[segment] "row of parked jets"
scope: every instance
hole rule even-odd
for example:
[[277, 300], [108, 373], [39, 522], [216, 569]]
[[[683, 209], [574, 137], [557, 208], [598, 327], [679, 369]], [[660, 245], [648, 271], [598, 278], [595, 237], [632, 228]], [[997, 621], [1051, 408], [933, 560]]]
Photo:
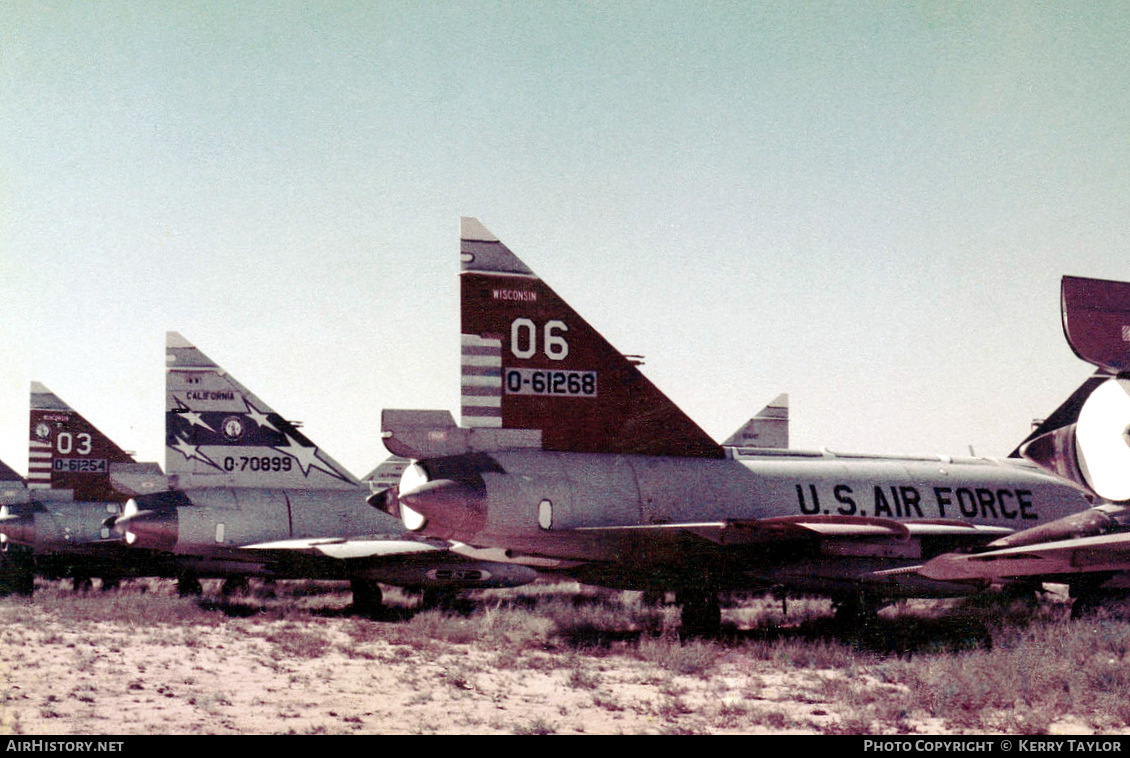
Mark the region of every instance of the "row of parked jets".
[[1130, 284], [1066, 276], [1061, 284], [1064, 332], [1073, 350], [1098, 370], [1007, 458], [849, 455], [789, 448], [787, 395], [781, 395], [721, 444], [712, 439], [641, 373], [638, 359], [619, 352], [475, 218], [461, 223], [461, 425], [448, 411], [385, 410], [381, 434], [392, 457], [359, 480], [180, 334], [167, 333], [166, 466], [137, 462], [42, 384], [31, 386], [28, 477], [0, 464], [0, 577], [7, 592], [32, 593], [35, 575], [72, 577], [79, 588], [98, 576], [107, 588], [130, 576], [176, 577], [183, 593], [199, 592], [201, 578], [223, 578], [228, 589], [253, 577], [349, 580], [358, 613], [379, 613], [385, 584], [437, 597], [460, 590], [520, 586], [547, 572], [604, 587], [674, 594], [686, 632], [712, 634], [720, 628], [720, 593], [738, 591], [831, 597], [840, 618], [854, 622], [901, 598], [967, 596], [999, 583], [1030, 591], [1044, 582], [1067, 583], [1079, 612], [1122, 588], [1130, 565]]

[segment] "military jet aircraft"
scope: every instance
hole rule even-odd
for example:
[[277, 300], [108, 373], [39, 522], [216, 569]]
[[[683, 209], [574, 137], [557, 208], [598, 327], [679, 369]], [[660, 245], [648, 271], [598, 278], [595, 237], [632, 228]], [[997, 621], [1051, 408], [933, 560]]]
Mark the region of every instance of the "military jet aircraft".
[[104, 590], [117, 586], [123, 576], [162, 575], [169, 569], [136, 552], [126, 552], [120, 538], [110, 532], [109, 524], [132, 495], [164, 489], [164, 478], [157, 463], [139, 463], [43, 384], [32, 381], [30, 394], [29, 475], [23, 490], [5, 494], [0, 509], [0, 541], [25, 548], [8, 563], [20, 590], [30, 594], [34, 573], [52, 577], [72, 577], [77, 591], [90, 587], [91, 577], [100, 576]]
[[716, 443], [476, 219], [462, 219], [461, 249], [462, 427], [445, 411], [383, 411], [382, 424], [387, 449], [414, 461], [403, 474], [395, 497], [373, 496], [371, 504], [399, 513], [409, 529], [482, 548], [505, 549], [512, 559], [553, 558], [582, 582], [618, 588], [675, 592], [685, 631], [711, 634], [720, 624], [718, 593], [729, 590], [765, 590], [832, 597], [840, 618], [855, 618], [897, 598], [959, 596], [984, 588], [984, 580], [935, 580], [916, 572], [926, 559], [1080, 512], [1091, 505], [1084, 493], [1024, 461], [970, 457], [889, 457], [786, 450], [728, 449]]
[[30, 500], [25, 479], [0, 460], [0, 596], [7, 596], [13, 594], [31, 595], [34, 591], [34, 566], [31, 548], [23, 545], [13, 544], [2, 530], [2, 524], [13, 506], [21, 506]]
[[1090, 510], [998, 539], [979, 549], [940, 555], [924, 564], [918, 573], [941, 580], [1012, 579], [1024, 578], [1067, 583], [1076, 601], [1072, 613], [1076, 615], [1102, 602], [1106, 594], [1126, 594], [1130, 569], [1130, 410], [1130, 283], [1065, 276], [1061, 284], [1061, 310], [1065, 336], [1076, 355], [1097, 367], [1096, 374], [1019, 448], [1017, 452], [1103, 501]]
[[166, 468], [169, 490], [131, 498], [112, 526], [132, 548], [174, 556], [185, 592], [196, 591], [196, 577], [228, 577], [238, 581], [246, 577], [347, 579], [351, 582], [356, 610], [374, 613], [382, 604], [381, 583], [429, 591], [517, 586], [533, 580], [537, 574], [528, 567], [466, 559], [451, 552], [449, 543], [408, 533], [399, 521], [364, 505], [369, 489], [287, 421], [179, 334], [167, 334]]

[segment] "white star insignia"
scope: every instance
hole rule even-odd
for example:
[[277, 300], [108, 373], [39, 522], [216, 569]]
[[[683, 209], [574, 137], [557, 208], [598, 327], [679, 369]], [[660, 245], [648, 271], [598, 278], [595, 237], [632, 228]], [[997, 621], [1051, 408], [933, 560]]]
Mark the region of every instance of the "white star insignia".
[[191, 445], [188, 441], [178, 437], [176, 443], [173, 447], [177, 452], [181, 454], [188, 460], [200, 460], [217, 469], [221, 468], [206, 455], [200, 451], [200, 446]]
[[247, 410], [247, 415], [261, 428], [268, 428], [277, 433], [281, 433], [268, 419], [268, 415], [260, 411], [251, 404], [249, 400], [245, 397], [244, 399]]
[[290, 455], [296, 460], [304, 476], [308, 476], [311, 469], [316, 468], [336, 478], [345, 479], [324, 461], [318, 457], [318, 447], [303, 447], [288, 434], [285, 434], [288, 444], [285, 448], [275, 448], [275, 449]]
[[174, 397], [178, 406], [176, 410], [181, 417], [185, 418], [191, 425], [198, 425], [214, 433], [215, 430], [203, 421], [199, 412], [194, 412], [182, 401]]

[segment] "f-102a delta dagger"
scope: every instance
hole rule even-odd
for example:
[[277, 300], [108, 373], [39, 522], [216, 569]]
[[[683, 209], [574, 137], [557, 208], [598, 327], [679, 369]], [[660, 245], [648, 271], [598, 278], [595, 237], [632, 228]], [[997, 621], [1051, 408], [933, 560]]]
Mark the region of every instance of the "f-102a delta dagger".
[[113, 588], [124, 577], [172, 575], [167, 562], [127, 550], [110, 526], [130, 496], [163, 489], [166, 481], [157, 463], [140, 463], [43, 384], [32, 381], [30, 392], [28, 482], [20, 497], [5, 497], [0, 504], [0, 539], [23, 549], [14, 550], [6, 565], [21, 592], [31, 592], [33, 575], [73, 578], [76, 590], [89, 587], [92, 577], [101, 577], [103, 589]]
[[1068, 516], [1090, 506], [1085, 494], [1025, 461], [948, 456], [904, 457], [725, 448], [718, 445], [476, 219], [463, 219], [461, 251], [462, 427], [445, 411], [384, 411], [382, 422], [387, 449], [411, 460], [394, 495], [375, 495], [371, 503], [398, 513], [409, 528], [437, 537], [507, 551], [513, 560], [555, 558], [582, 582], [618, 588], [675, 591], [685, 629], [712, 632], [720, 624], [719, 593], [729, 590], [765, 590], [831, 597], [844, 618], [871, 611], [896, 598], [957, 596], [981, 590], [984, 580], [937, 580], [920, 575], [916, 569], [929, 558]]
[[173, 556], [189, 590], [194, 576], [345, 579], [352, 583], [355, 609], [374, 612], [383, 601], [379, 583], [436, 592], [521, 585], [533, 580], [537, 574], [528, 567], [466, 559], [452, 552], [447, 542], [409, 533], [398, 520], [365, 505], [370, 490], [286, 420], [180, 335], [171, 331], [167, 336], [166, 468], [170, 490], [129, 499], [114, 526], [132, 548]]
[[34, 558], [30, 547], [11, 542], [8, 536], [2, 529], [3, 521], [13, 519], [11, 512], [13, 507], [22, 508], [30, 501], [26, 480], [0, 460], [0, 596], [7, 596], [13, 594], [31, 595], [34, 591]]

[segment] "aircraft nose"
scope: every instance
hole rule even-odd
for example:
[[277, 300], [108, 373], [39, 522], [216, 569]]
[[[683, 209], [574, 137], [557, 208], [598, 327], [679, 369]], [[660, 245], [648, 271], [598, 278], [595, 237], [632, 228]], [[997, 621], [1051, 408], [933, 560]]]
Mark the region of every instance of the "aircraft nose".
[[114, 521], [113, 530], [124, 538], [127, 545], [140, 548], [171, 551], [177, 543], [179, 529], [176, 508], [156, 510], [147, 507], [136, 499], [131, 498], [126, 504], [122, 514]]
[[469, 540], [485, 526], [487, 518], [487, 498], [481, 480], [467, 482], [445, 478], [432, 480], [418, 463], [406, 470], [399, 487], [398, 500], [400, 507], [400, 515], [407, 528], [413, 531], [427, 530], [427, 534], [445, 539]]
[[378, 491], [369, 496], [366, 501], [370, 506], [396, 517], [400, 518], [399, 505], [398, 486], [393, 486], [388, 488]]
[[35, 538], [35, 524], [34, 515], [30, 513], [13, 513], [7, 505], [0, 507], [0, 542], [10, 542], [14, 544], [33, 546]]

